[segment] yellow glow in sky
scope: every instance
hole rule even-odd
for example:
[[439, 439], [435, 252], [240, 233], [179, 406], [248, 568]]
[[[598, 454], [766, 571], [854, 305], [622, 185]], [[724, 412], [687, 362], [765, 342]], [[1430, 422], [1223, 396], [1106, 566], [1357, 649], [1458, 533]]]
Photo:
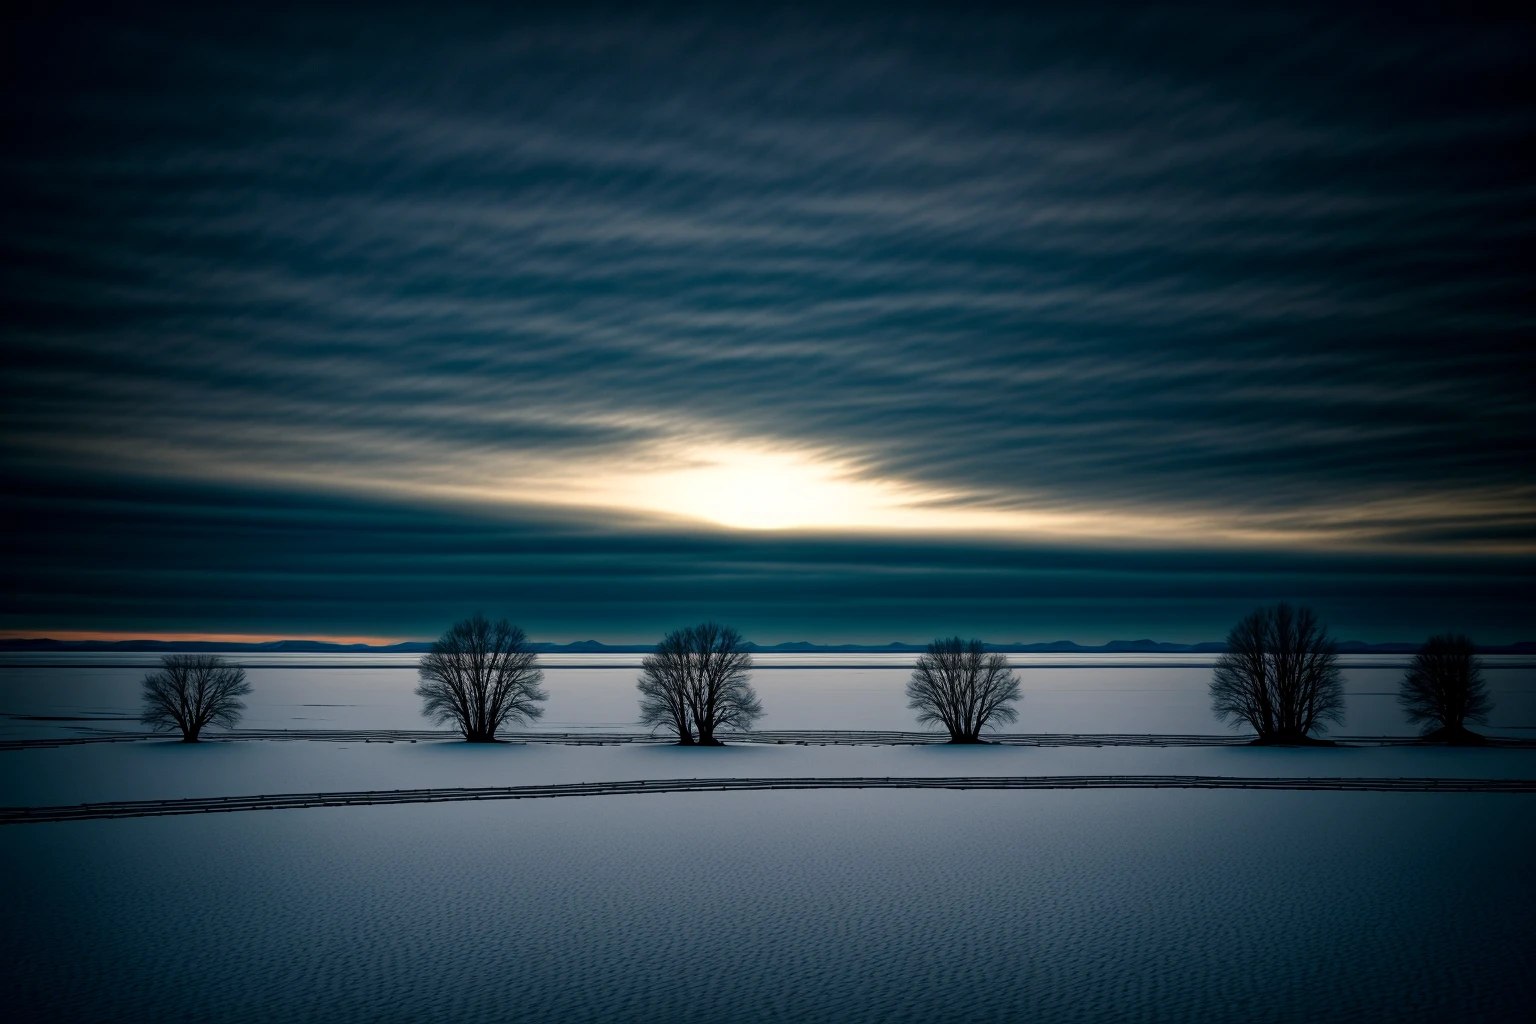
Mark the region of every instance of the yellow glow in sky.
[[[382, 447], [388, 457], [365, 461], [317, 456], [302, 467], [266, 461], [257, 449], [231, 459], [184, 444], [170, 447], [96, 441], [97, 452], [195, 479], [220, 471], [244, 483], [256, 480], [362, 492], [476, 501], [510, 508], [575, 509], [712, 525], [731, 529], [926, 532], [1120, 544], [1255, 544], [1265, 546], [1373, 546], [1407, 524], [1486, 519], [1526, 521], [1532, 492], [1441, 495], [1388, 495], [1376, 500], [1282, 511], [1186, 506], [1065, 504], [1061, 499], [1005, 488], [987, 494], [954, 490], [874, 472], [863, 453], [796, 447], [766, 439], [716, 440], [681, 431], [670, 438], [582, 459], [516, 449], [446, 450], [409, 442]], [[1526, 551], [1529, 546], [1518, 542], [1488, 549]], [[300, 448], [314, 438], [283, 438]]]
[[615, 480], [615, 496], [623, 506], [698, 519], [730, 527], [746, 529], [835, 528], [917, 525], [900, 492], [887, 483], [859, 479], [846, 465], [797, 453], [745, 448], [718, 448], [691, 453], [684, 467]]

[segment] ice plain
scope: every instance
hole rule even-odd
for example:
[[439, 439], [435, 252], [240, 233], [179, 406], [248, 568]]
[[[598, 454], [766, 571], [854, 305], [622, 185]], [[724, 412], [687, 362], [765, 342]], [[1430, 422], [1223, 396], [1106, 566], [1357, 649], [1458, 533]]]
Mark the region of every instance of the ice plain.
[[[8, 885], [0, 980], [19, 1019], [168, 1020], [1043, 1020], [1498, 1020], [1518, 1018], [1532, 1000], [1536, 799], [1523, 795], [1184, 791], [697, 793], [461, 804], [295, 810], [16, 826], [0, 829], [0, 860]], [[0, 751], [0, 804], [21, 805], [199, 795], [701, 777], [1134, 774], [1536, 778], [1536, 750], [1351, 746], [1302, 751], [1228, 747], [939, 746], [750, 744], [693, 751], [654, 745], [375, 743], [289, 739], [183, 744], [159, 740]], [[1222, 733], [1203, 711], [1206, 668], [1161, 666], [1142, 655], [1136, 663], [1027, 672], [1019, 731]], [[409, 669], [254, 669], [250, 725], [263, 728], [418, 729]], [[0, 667], [8, 736], [33, 737], [125, 728], [141, 666], [27, 669]], [[826, 666], [760, 673], [772, 728], [912, 729], [899, 696], [903, 668]], [[631, 730], [632, 670], [582, 665], [550, 671], [548, 730]], [[1397, 733], [1379, 698], [1393, 668], [1353, 667], [1348, 732]], [[1531, 666], [1492, 673], [1505, 736], [1531, 723]]]
[[[1210, 717], [1207, 687], [1214, 655], [1015, 655], [1025, 693], [1016, 730], [1045, 733], [1232, 733]], [[231, 658], [246, 664], [253, 690], [242, 726], [261, 729], [418, 729], [424, 727], [415, 695], [415, 655], [252, 654]], [[759, 655], [753, 681], [767, 709], [763, 729], [826, 729], [901, 730], [916, 728], [902, 692], [912, 655]], [[149, 654], [65, 654], [0, 653], [0, 735], [72, 734], [81, 726], [137, 730], [137, 682], [158, 660]], [[634, 730], [638, 655], [564, 655], [543, 659], [550, 699], [538, 728], [550, 730]], [[1411, 735], [1394, 699], [1405, 659], [1379, 656], [1344, 656], [1347, 722], [1334, 732], [1359, 735]], [[1536, 736], [1536, 657], [1490, 656], [1484, 659], [1496, 707], [1489, 733]]]
[[292, 1021], [1296, 1021], [1515, 1020], [1529, 1008], [1536, 972], [1529, 929], [1536, 903], [1529, 866], [1534, 827], [1523, 796], [1165, 792], [707, 794], [279, 812], [21, 826], [0, 838], [0, 862], [11, 882], [1, 958], [13, 1019]]

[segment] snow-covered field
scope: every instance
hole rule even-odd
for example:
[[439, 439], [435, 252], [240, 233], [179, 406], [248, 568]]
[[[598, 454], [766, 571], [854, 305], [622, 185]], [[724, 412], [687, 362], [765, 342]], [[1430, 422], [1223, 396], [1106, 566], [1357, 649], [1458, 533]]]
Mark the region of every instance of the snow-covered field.
[[0, 833], [0, 867], [7, 880], [0, 969], [11, 1019], [175, 1021], [1131, 1021], [1425, 1021], [1522, 1019], [1536, 993], [1530, 796], [1156, 791], [991, 793], [910, 791], [710, 794], [292, 811], [17, 826]]
[[[1068, 656], [1015, 655], [1025, 696], [1015, 730], [1023, 732], [1114, 733], [1223, 733], [1229, 731], [1210, 716], [1207, 689], [1214, 656], [1184, 655]], [[425, 727], [415, 695], [415, 655], [268, 655], [231, 656], [246, 665], [253, 689], [243, 726], [260, 729], [417, 729]], [[828, 729], [895, 730], [916, 728], [902, 692], [913, 660], [907, 655], [759, 655], [753, 680], [768, 714], [760, 726], [777, 730]], [[0, 727], [6, 736], [68, 734], [80, 726], [137, 730], [138, 681], [158, 660], [152, 655], [11, 654], [0, 657]], [[555, 730], [623, 730], [635, 728], [637, 655], [568, 655], [544, 660], [549, 698], [540, 728]], [[1413, 732], [1394, 700], [1406, 658], [1344, 657], [1347, 722], [1334, 732], [1355, 735], [1408, 735]], [[1536, 658], [1489, 656], [1486, 674], [1496, 706], [1488, 732], [1536, 738]]]
[[[605, 746], [532, 744], [471, 745], [455, 741], [374, 743], [294, 741], [207, 742], [192, 746], [169, 740], [0, 751], [0, 806], [39, 806], [119, 800], [451, 787], [517, 786], [644, 779], [713, 778], [1154, 775], [1387, 778], [1536, 778], [1536, 749], [1465, 749], [1394, 747], [1347, 747], [1301, 750], [1245, 747], [987, 747], [734, 744], [712, 749], [643, 744]], [[1526, 810], [1536, 816], [1536, 798]]]
[[[268, 811], [0, 826], [5, 928], [0, 930], [0, 986], [12, 1019], [293, 1021], [692, 1021], [1507, 1020], [1529, 1010], [1536, 979], [1535, 794], [1173, 791], [838, 791], [658, 794]], [[700, 778], [1146, 776], [1536, 779], [1536, 750], [1365, 746], [1281, 750], [1234, 746], [987, 746], [737, 744], [714, 750], [658, 745], [244, 739], [187, 746], [167, 739], [0, 750], [0, 804], [11, 806], [286, 793]], [[1115, 663], [1028, 665], [1019, 732], [1223, 733], [1206, 711], [1207, 662], [1138, 656]], [[251, 668], [250, 728], [420, 730], [410, 658], [343, 669], [308, 659]], [[111, 665], [12, 658], [0, 668], [0, 703], [11, 739], [129, 731], [143, 664], [117, 655]], [[805, 662], [759, 669], [768, 729], [914, 729], [901, 694], [905, 664]], [[549, 665], [547, 730], [633, 731], [632, 659]], [[1405, 734], [1390, 695], [1401, 668], [1374, 660], [1349, 666], [1349, 734]], [[1536, 665], [1492, 667], [1496, 734], [1532, 737]]]

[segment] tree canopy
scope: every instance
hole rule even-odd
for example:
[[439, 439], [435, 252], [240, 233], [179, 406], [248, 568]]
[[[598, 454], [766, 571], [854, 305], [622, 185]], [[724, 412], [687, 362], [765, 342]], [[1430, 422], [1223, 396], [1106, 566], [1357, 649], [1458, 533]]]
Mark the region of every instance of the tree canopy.
[[941, 725], [948, 730], [952, 743], [980, 743], [982, 731], [997, 724], [1015, 722], [1018, 714], [1012, 705], [1021, 698], [1019, 682], [1004, 654], [986, 652], [980, 639], [964, 640], [957, 636], [933, 641], [919, 658], [906, 689], [910, 708], [918, 711], [918, 722]]
[[1342, 685], [1334, 644], [1312, 610], [1283, 603], [1258, 609], [1243, 618], [1228, 634], [1228, 651], [1217, 660], [1210, 689], [1213, 710], [1218, 719], [1249, 724], [1258, 734], [1259, 743], [1300, 744], [1315, 742], [1311, 734], [1325, 730], [1327, 722], [1342, 723], [1344, 718]]
[[727, 729], [747, 730], [764, 712], [750, 681], [751, 657], [740, 634], [731, 627], [709, 622], [671, 631], [644, 660], [637, 688], [640, 692], [640, 721], [645, 724], [672, 730], [681, 745], [721, 745], [716, 732]]
[[547, 693], [538, 686], [544, 676], [522, 630], [503, 619], [493, 624], [478, 613], [448, 629], [421, 659], [416, 693], [423, 699], [423, 714], [437, 723], [454, 722], [469, 742], [494, 742], [497, 730], [509, 721], [527, 725], [542, 716]]
[[243, 667], [230, 664], [215, 654], [174, 654], [162, 657], [160, 670], [146, 674], [142, 684], [142, 708], [140, 722], [155, 729], [179, 730], [185, 742], [198, 742], [202, 732], [209, 724], [234, 729], [246, 706], [240, 699], [251, 692]]
[[1463, 635], [1446, 634], [1430, 637], [1416, 654], [1403, 679], [1398, 698], [1410, 721], [1423, 726], [1425, 736], [1457, 743], [1477, 742], [1481, 737], [1467, 729], [1466, 722], [1485, 723], [1493, 707], [1472, 641]]

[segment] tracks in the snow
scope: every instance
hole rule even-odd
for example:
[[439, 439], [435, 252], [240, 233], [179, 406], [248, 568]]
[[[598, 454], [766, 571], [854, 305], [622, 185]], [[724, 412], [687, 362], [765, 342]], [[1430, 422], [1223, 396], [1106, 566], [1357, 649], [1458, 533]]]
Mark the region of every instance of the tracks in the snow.
[[667, 779], [496, 787], [414, 789], [102, 802], [64, 806], [0, 808], [0, 825], [283, 809], [675, 793], [792, 790], [896, 789], [1000, 790], [1113, 789], [1225, 789], [1362, 792], [1536, 794], [1535, 779], [1247, 777], [1142, 775], [1136, 776], [891, 777]]

